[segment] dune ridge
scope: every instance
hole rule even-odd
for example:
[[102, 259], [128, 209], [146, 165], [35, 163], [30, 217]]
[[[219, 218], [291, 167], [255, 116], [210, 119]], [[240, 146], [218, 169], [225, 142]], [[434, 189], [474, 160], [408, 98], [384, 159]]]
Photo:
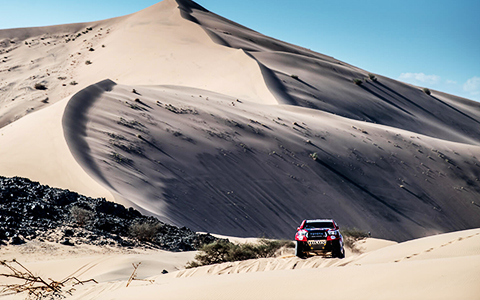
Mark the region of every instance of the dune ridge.
[[[427, 95], [419, 88], [375, 74], [376, 80], [370, 80], [368, 72], [330, 57], [268, 37], [244, 27], [195, 5], [190, 1], [179, 1], [184, 17], [200, 25], [214, 41], [226, 47], [242, 49], [260, 65], [268, 87], [280, 103], [307, 107], [321, 110], [352, 119], [391, 126], [418, 133], [453, 141], [478, 145], [479, 111], [480, 103], [456, 97], [446, 97], [446, 94], [434, 91], [432, 95]], [[352, 88], [352, 81], [356, 78], [365, 82], [357, 88]]]

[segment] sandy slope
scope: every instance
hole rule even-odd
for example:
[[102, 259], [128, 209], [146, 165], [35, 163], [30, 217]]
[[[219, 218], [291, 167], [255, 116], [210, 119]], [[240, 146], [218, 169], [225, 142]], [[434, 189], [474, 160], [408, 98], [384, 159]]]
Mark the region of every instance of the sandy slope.
[[[0, 127], [42, 106], [51, 106], [2, 129], [0, 171], [1, 175], [22, 175], [46, 184], [75, 189], [88, 195], [109, 197], [156, 215], [169, 222], [198, 230], [238, 236], [266, 236], [289, 238], [301, 219], [322, 216], [334, 217], [342, 226], [358, 226], [376, 236], [400, 241], [442, 232], [479, 227], [480, 129], [480, 107], [478, 103], [433, 91], [430, 97], [419, 89], [378, 75], [378, 81], [366, 80], [360, 87], [351, 83], [354, 77], [364, 78], [368, 72], [326, 56], [267, 37], [218, 16], [188, 0], [167, 0], [134, 14], [104, 21], [39, 28], [13, 29], [0, 31], [0, 119]], [[34, 83], [43, 83], [47, 90], [34, 90]], [[60, 119], [68, 146], [61, 139]], [[52, 104], [66, 98], [62, 105]]]
[[33, 180], [38, 180], [56, 187], [63, 187], [89, 196], [102, 197], [113, 200], [112, 194], [91, 178], [75, 160], [65, 140], [62, 122], [63, 112], [69, 99], [65, 99], [48, 108], [27, 116], [10, 125], [0, 128], [0, 173], [4, 176], [20, 176], [27, 177]]
[[[106, 78], [110, 78], [128, 83], [155, 84], [174, 84], [205, 88], [227, 93], [233, 97], [240, 97], [266, 103], [277, 103], [266, 87], [258, 65], [241, 50], [229, 49], [215, 44], [201, 28], [182, 18], [174, 0], [162, 2], [136, 14], [98, 22], [62, 25], [49, 27], [0, 30], [0, 127], [78, 92], [88, 86]], [[35, 124], [23, 122], [23, 126], [17, 125], [4, 132], [5, 137], [1, 136], [1, 154], [0, 173], [5, 176], [24, 176], [42, 183], [64, 188], [69, 188], [90, 196], [113, 198], [111, 194], [115, 190], [106, 191], [90, 180], [84, 177], [72, 159], [69, 164], [53, 162], [58, 157], [70, 157], [70, 153], [64, 152], [65, 148], [56, 146], [61, 142], [56, 135], [57, 144], [40, 143], [51, 139], [50, 130], [40, 132], [42, 127], [52, 129], [56, 134], [61, 130], [54, 121], [62, 117], [62, 109], [49, 108], [44, 118], [33, 118]], [[33, 89], [36, 82], [47, 86], [46, 90]], [[79, 173], [79, 178], [69, 175]], [[33, 131], [28, 126], [36, 127]], [[93, 62], [87, 66], [86, 61]]]
[[[101, 249], [89, 247], [68, 250], [68, 246], [51, 246], [46, 256], [38, 257], [42, 252], [39, 248], [50, 245], [28, 245], [11, 247], [2, 251], [2, 258], [15, 256], [29, 268], [47, 276], [68, 276], [73, 273], [83, 280], [94, 278], [98, 280], [99, 284], [90, 283], [84, 286], [79, 286], [71, 299], [131, 299], [140, 297], [144, 299], [294, 299], [298, 296], [312, 298], [319, 296], [342, 299], [403, 299], [407, 297], [413, 299], [476, 299], [480, 290], [477, 284], [480, 276], [477, 270], [480, 266], [480, 229], [444, 234], [398, 244], [386, 241], [368, 239], [364, 244], [365, 248], [372, 247], [374, 249], [359, 255], [351, 255], [343, 260], [317, 257], [302, 259], [285, 256], [274, 259], [265, 259], [236, 263], [238, 272], [228, 275], [231, 264], [225, 264], [185, 271], [173, 271], [192, 258], [194, 253], [175, 253], [139, 251], [132, 253], [119, 253], [111, 249], [105, 254], [100, 254]], [[131, 263], [141, 262], [138, 279], [149, 279], [155, 282], [134, 281], [130, 287], [125, 287], [132, 270]], [[159, 274], [166, 268], [170, 274]], [[28, 253], [28, 248], [33, 249], [34, 254]], [[85, 253], [91, 253], [92, 257], [86, 257]], [[68, 264], [69, 268], [58, 268]]]
[[[182, 18], [175, 0], [166, 0], [135, 14], [118, 18], [97, 22], [38, 28], [0, 30], [0, 113], [0, 127], [21, 117], [25, 114], [71, 95], [89, 85], [108, 78], [130, 84], [172, 84], [203, 88], [264, 103], [276, 103], [275, 99], [266, 87], [258, 64], [241, 50], [223, 47], [214, 43], [200, 27]], [[34, 90], [35, 83], [43, 83], [48, 90]], [[70, 85], [74, 80], [78, 85]]]
[[[377, 236], [399, 241], [446, 232], [480, 227], [480, 158], [480, 104], [435, 91], [428, 97], [421, 89], [377, 75], [378, 81], [365, 80], [361, 86], [353, 85], [352, 78], [365, 78], [368, 72], [329, 57], [264, 36], [212, 13], [188, 0], [167, 0], [138, 13], [104, 21], [39, 28], [0, 30], [0, 175], [19, 175], [51, 185], [71, 189], [87, 195], [106, 197], [156, 215], [166, 221], [193, 229], [243, 237], [263, 235], [290, 238], [301, 219], [326, 216], [335, 218], [341, 226], [357, 226]], [[22, 259], [33, 271], [53, 277], [78, 276], [83, 280], [95, 278], [100, 282], [79, 287], [73, 298], [84, 299], [257, 299], [286, 299], [324, 297], [346, 299], [478, 299], [480, 229], [475, 229], [428, 237], [398, 244], [371, 239], [361, 245], [365, 253], [357, 256], [350, 253], [345, 260], [314, 258], [302, 260], [286, 255], [280, 258], [242, 262], [185, 271], [181, 269], [195, 254], [59, 246], [46, 243], [0, 247], [1, 259]], [[137, 281], [125, 288], [133, 264], [142, 261], [138, 276], [155, 282]], [[33, 88], [36, 82], [46, 85], [46, 91]], [[171, 273], [161, 276], [163, 268]]]
[[[242, 49], [258, 63], [269, 89], [280, 103], [295, 105], [317, 109], [353, 119], [391, 126], [422, 134], [458, 142], [478, 144], [480, 108], [480, 103], [434, 91], [430, 96], [422, 92], [420, 88], [377, 75], [377, 81], [368, 79], [368, 72], [330, 57], [268, 37], [244, 27], [195, 5], [188, 1], [179, 1], [185, 18], [200, 25], [215, 42], [229, 48]], [[359, 86], [353, 85], [353, 78], [361, 79], [365, 82]]]
[[302, 219], [328, 215], [333, 217], [343, 226], [356, 226], [372, 232], [373, 236], [404, 240], [436, 233], [479, 226], [477, 199], [480, 192], [478, 181], [480, 169], [476, 156], [477, 146], [446, 141], [390, 127], [357, 121], [315, 110], [285, 105], [269, 106], [208, 91], [176, 86], [145, 87], [120, 85], [110, 81], [104, 81], [85, 90], [71, 99], [66, 109], [63, 123], [69, 145], [77, 159], [91, 175], [115, 192], [118, 199], [161, 217], [165, 221], [202, 231], [239, 236], [271, 236], [289, 239]]

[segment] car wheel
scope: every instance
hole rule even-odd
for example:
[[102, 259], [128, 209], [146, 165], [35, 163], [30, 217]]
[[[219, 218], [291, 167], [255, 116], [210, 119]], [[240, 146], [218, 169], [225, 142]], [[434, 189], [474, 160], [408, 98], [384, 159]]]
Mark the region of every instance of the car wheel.
[[345, 257], [345, 253], [344, 248], [340, 243], [338, 243], [334, 245], [332, 253], [332, 257], [335, 258], [339, 258], [341, 259]]
[[345, 252], [344, 247], [341, 247], [340, 250], [338, 258], [342, 259], [345, 258]]
[[295, 246], [295, 256], [302, 258], [304, 257], [303, 248], [303, 243], [299, 241], [296, 241]]

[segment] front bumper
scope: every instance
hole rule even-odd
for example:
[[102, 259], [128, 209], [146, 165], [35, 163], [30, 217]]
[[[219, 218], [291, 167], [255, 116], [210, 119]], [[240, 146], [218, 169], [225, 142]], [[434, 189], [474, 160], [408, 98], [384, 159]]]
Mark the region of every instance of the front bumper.
[[307, 240], [304, 244], [304, 248], [306, 251], [313, 252], [319, 251], [328, 252], [333, 250], [333, 247], [334, 243], [339, 243], [339, 240], [333, 240], [327, 241], [326, 239], [323, 239], [319, 240]]

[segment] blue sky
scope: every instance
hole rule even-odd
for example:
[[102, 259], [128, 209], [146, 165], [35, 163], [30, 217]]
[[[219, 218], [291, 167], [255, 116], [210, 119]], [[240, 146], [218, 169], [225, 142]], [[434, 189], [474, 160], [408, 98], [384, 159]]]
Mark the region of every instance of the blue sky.
[[[404, 0], [400, 1], [380, 0], [353, 1], [349, 0], [198, 0], [197, 2], [209, 10], [264, 34], [326, 54], [371, 72], [425, 87], [480, 101], [480, 0]], [[70, 1], [64, 0], [22, 1], [0, 0], [2, 15], [0, 19], [0, 28], [29, 27], [98, 20], [132, 13], [159, 2], [154, 0], [98, 0]]]

